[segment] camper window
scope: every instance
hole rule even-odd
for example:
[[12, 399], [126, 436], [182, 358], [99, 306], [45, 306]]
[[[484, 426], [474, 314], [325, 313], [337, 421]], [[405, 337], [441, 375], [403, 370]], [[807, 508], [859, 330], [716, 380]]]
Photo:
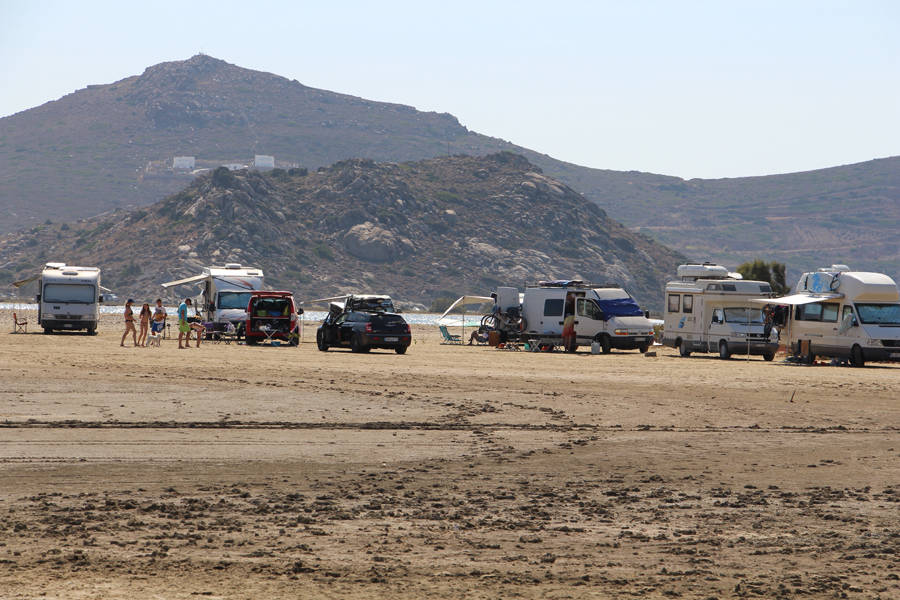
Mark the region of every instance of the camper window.
[[741, 307], [728, 307], [724, 309], [725, 316], [725, 320], [730, 323], [745, 324], [762, 324], [764, 320], [763, 310], [759, 308]]
[[736, 287], [735, 284], [722, 284], [722, 287], [723, 291], [736, 291]]
[[251, 293], [247, 292], [220, 292], [218, 300], [218, 309], [235, 309], [246, 310], [248, 306]]
[[689, 294], [685, 294], [683, 298], [683, 313], [692, 313], [692, 305], [693, 295]]
[[564, 299], [546, 299], [544, 306], [544, 316], [562, 316], [564, 307]]
[[44, 285], [43, 301], [47, 303], [82, 303], [91, 304], [96, 302], [95, 289], [92, 285], [78, 284], [48, 284]]
[[722, 308], [718, 308], [713, 311], [712, 323], [724, 323], [724, 312]]
[[577, 307], [577, 315], [579, 316], [588, 318], [594, 320], [602, 320], [602, 311], [593, 301], [584, 299], [578, 299], [576, 303]]
[[709, 291], [721, 290], [721, 288], [720, 284], [713, 283], [708, 285], [706, 289]]
[[861, 322], [865, 324], [900, 326], [900, 304], [856, 304], [856, 308]]
[[822, 320], [825, 322], [837, 322], [839, 310], [839, 304], [833, 303], [827, 303], [823, 305], [823, 309]]
[[797, 320], [808, 321], [822, 321], [822, 304], [816, 302], [797, 306]]
[[674, 294], [670, 294], [668, 297], [668, 312], [678, 312], [680, 308], [680, 295]]

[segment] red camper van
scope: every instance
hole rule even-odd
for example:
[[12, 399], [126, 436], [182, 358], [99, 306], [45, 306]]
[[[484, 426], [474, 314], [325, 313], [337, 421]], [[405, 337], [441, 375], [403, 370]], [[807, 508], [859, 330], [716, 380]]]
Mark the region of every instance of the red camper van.
[[247, 310], [247, 318], [245, 326], [245, 337], [247, 345], [254, 345], [263, 342], [283, 341], [295, 346], [299, 344], [299, 318], [295, 302], [291, 292], [283, 291], [253, 291], [250, 295]]

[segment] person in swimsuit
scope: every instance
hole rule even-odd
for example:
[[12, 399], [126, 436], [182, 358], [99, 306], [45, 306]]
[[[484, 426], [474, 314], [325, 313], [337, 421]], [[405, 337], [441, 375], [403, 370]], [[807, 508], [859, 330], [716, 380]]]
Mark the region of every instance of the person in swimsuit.
[[138, 334], [138, 345], [146, 347], [149, 325], [151, 314], [151, 310], [148, 303], [144, 303], [139, 314], [140, 324], [140, 330]]
[[125, 322], [125, 330], [121, 339], [120, 346], [124, 347], [124, 342], [129, 332], [132, 334], [134, 346], [138, 346], [137, 337], [137, 333], [135, 328], [133, 311], [131, 307], [134, 302], [133, 299], [128, 299], [125, 305], [125, 310], [124, 314]]

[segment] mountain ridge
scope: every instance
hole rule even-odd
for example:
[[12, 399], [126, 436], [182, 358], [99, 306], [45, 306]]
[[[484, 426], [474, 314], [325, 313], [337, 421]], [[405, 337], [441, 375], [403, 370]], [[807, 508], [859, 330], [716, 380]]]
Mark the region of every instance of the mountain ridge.
[[149, 163], [161, 164], [180, 154], [222, 162], [259, 153], [273, 155], [277, 160], [314, 169], [353, 157], [402, 162], [458, 153], [481, 155], [507, 150], [521, 153], [548, 175], [567, 183], [626, 225], [647, 233], [696, 260], [710, 259], [732, 265], [757, 257], [786, 261], [793, 272], [836, 261], [896, 274], [900, 253], [889, 232], [900, 223], [900, 156], [803, 173], [709, 180], [582, 167], [469, 130], [449, 113], [421, 112], [407, 105], [378, 102], [310, 87], [281, 76], [241, 68], [209, 56], [198, 55], [187, 60], [162, 63], [111, 84], [93, 85], [35, 108], [0, 119], [0, 204], [12, 217], [0, 222], [0, 233], [51, 221], [65, 221], [123, 207], [147, 205], [183, 188], [189, 180], [176, 174], [148, 172]]

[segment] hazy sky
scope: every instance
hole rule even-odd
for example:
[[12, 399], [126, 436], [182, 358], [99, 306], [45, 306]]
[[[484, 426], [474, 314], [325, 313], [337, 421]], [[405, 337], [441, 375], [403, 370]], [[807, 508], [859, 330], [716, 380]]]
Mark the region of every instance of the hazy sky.
[[140, 73], [150, 64], [187, 58], [201, 51], [244, 67], [276, 73], [314, 87], [454, 114], [466, 127], [582, 165], [619, 170], [637, 170], [691, 177], [726, 177], [806, 170], [900, 154], [900, 1], [739, 1], [493, 2], [389, 2], [225, 2], [64, 2], [0, 0], [0, 117], [27, 109], [91, 84], [106, 83]]

